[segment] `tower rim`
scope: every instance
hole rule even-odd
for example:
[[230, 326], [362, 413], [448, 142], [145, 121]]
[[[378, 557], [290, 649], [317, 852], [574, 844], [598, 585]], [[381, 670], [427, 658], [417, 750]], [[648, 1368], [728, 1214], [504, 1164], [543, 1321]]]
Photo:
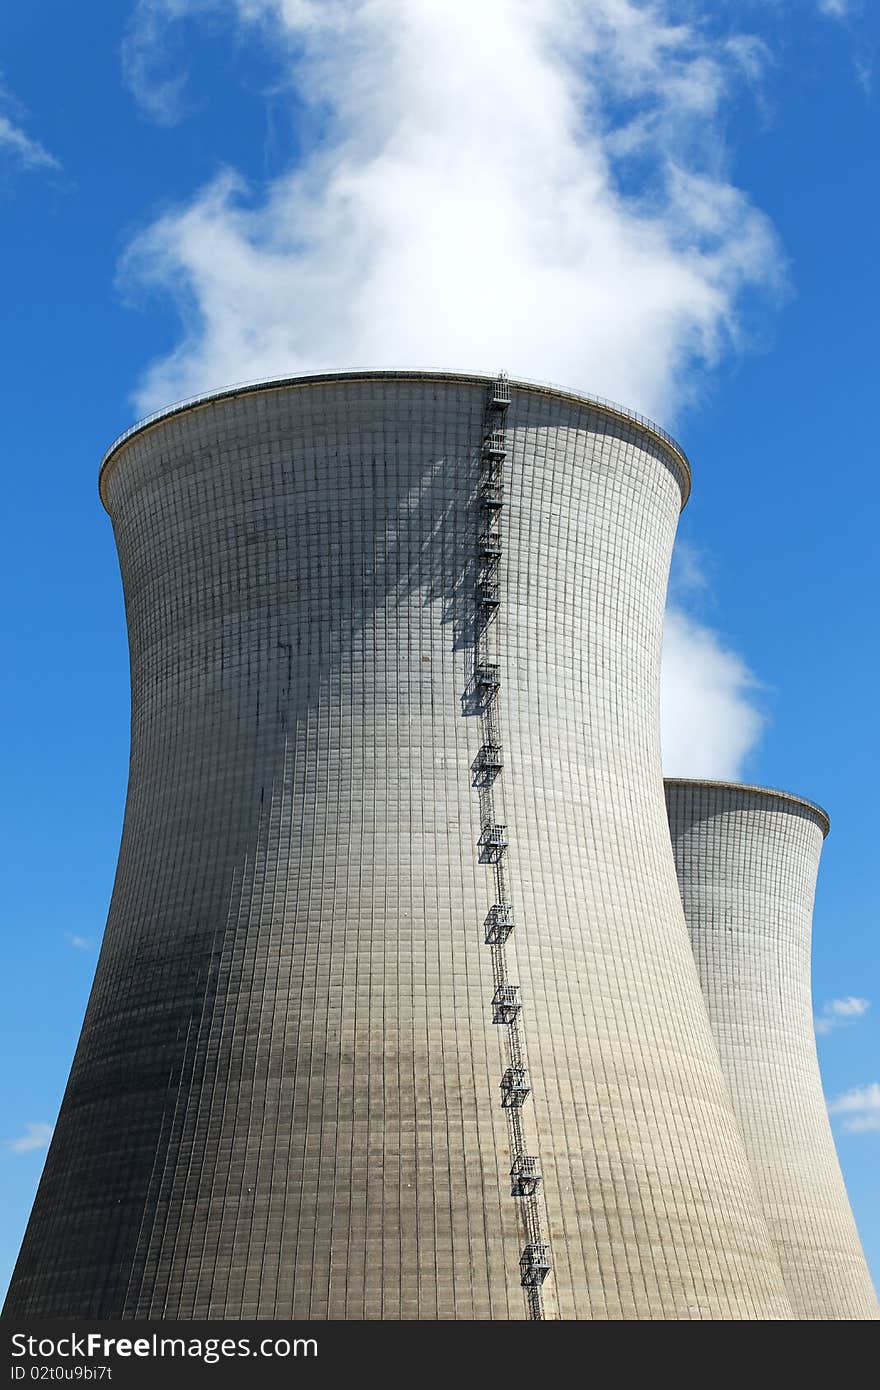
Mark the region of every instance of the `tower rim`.
[[751, 793], [805, 809], [813, 814], [822, 828], [823, 838], [827, 838], [830, 830], [830, 815], [820, 804], [805, 797], [787, 790], [747, 783], [717, 779], [664, 777], [665, 788], [684, 787], [704, 787], [714, 789]]
[[[265, 391], [294, 387], [365, 381], [433, 381], [454, 384], [481, 384], [489, 387], [498, 377], [498, 372], [493, 374], [413, 368], [409, 369], [353, 369], [266, 377], [213, 389], [172, 403], [139, 419], [119, 434], [105, 451], [99, 467], [98, 488], [100, 499], [106, 510], [104, 485], [108, 469], [123, 448], [134, 438], [175, 417], [215, 403]], [[557, 384], [509, 376], [509, 384], [519, 390], [561, 399], [592, 408], [627, 424], [635, 424], [671, 453], [680, 470], [681, 510], [686, 504], [691, 493], [692, 473], [689, 457], [676, 439], [654, 421], [629, 408], [596, 395], [580, 392]]]

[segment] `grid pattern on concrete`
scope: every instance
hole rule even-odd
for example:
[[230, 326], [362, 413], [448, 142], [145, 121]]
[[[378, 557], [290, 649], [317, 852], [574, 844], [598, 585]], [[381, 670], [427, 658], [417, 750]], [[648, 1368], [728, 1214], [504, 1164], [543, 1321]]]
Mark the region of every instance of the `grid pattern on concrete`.
[[810, 980], [811, 929], [814, 892], [826, 820], [823, 812], [800, 799], [752, 787], [668, 780], [666, 790], [672, 838], [686, 916], [713, 1027], [795, 1316], [801, 1319], [861, 1319], [877, 1317], [877, 1303], [846, 1194], [823, 1097], [813, 1029]]
[[[125, 442], [103, 475], [122, 568], [132, 659], [132, 765], [118, 872], [99, 966], [56, 1132], [6, 1307], [17, 1315], [103, 1317], [523, 1318], [505, 1117], [497, 1099], [503, 1054], [490, 1012], [491, 966], [479, 926], [491, 896], [490, 867], [476, 861], [480, 817], [468, 774], [481, 742], [480, 717], [461, 700], [473, 670], [480, 439], [487, 383], [364, 377], [241, 394], [171, 416]], [[529, 1014], [530, 1055], [558, 1315], [568, 1318], [779, 1318], [790, 1313], [713, 1043], [684, 922], [666, 825], [658, 747], [659, 655], [667, 569], [684, 482], [680, 457], [634, 422], [514, 384], [504, 569], [505, 739], [510, 754], [497, 809], [511, 833], [511, 891], [518, 906], [515, 970]]]

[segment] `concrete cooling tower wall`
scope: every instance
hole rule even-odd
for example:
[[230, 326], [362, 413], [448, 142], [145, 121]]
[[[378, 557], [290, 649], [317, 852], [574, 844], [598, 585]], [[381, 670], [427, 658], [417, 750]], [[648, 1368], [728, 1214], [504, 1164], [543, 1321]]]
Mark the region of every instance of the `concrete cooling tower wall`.
[[829, 826], [825, 812], [810, 803], [787, 794], [739, 785], [669, 780], [666, 785], [669, 819], [683, 902], [711, 1021], [796, 1319], [868, 1319], [878, 1317], [878, 1307], [843, 1182], [825, 1106], [815, 1046], [810, 981], [810, 954], [813, 899], [822, 843]]
[[558, 391], [474, 376], [360, 372], [224, 392], [146, 422], [113, 446], [102, 471], [102, 493], [118, 542], [130, 638], [132, 689], [131, 775], [116, 884], [91, 1000], [6, 1312], [29, 1317], [751, 1319], [791, 1316], [702, 1000], [679, 895], [664, 808], [658, 733], [660, 643], [668, 561], [689, 472], [683, 454], [663, 433], [625, 412]]

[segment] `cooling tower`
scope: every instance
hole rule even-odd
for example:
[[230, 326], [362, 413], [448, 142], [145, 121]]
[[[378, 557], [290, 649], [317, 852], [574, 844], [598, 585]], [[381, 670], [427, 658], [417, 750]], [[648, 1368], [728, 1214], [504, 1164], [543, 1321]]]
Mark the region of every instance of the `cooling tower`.
[[658, 747], [658, 678], [665, 585], [676, 520], [689, 482], [685, 456], [660, 430], [623, 411], [564, 392], [475, 376], [372, 372], [291, 380], [225, 392], [151, 418], [116, 442], [103, 464], [101, 492], [115, 528], [124, 586], [132, 666], [132, 749], [125, 823], [109, 921], [79, 1046], [6, 1309], [16, 1315], [144, 1318], [781, 1319], [791, 1315], [708, 1023], [681, 905], [666, 821]]
[[878, 1317], [878, 1308], [841, 1174], [825, 1106], [815, 1046], [810, 988], [810, 950], [813, 901], [820, 854], [829, 819], [820, 808], [796, 796], [747, 786], [671, 779], [665, 784], [670, 826], [684, 906], [710, 1018], [796, 1319], [862, 1319]]

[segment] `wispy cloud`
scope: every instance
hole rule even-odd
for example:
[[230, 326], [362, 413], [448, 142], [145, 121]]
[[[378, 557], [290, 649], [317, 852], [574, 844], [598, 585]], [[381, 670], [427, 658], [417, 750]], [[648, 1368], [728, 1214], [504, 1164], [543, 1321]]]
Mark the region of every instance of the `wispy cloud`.
[[871, 94], [873, 87], [874, 61], [872, 52], [865, 50], [855, 54], [853, 61], [856, 80], [867, 97]]
[[20, 166], [29, 169], [33, 168], [56, 169], [60, 167], [58, 161], [44, 147], [39, 141], [28, 135], [22, 127], [0, 111], [0, 157], [6, 156], [12, 159]]
[[59, 169], [60, 165], [57, 159], [35, 138], [25, 130], [25, 114], [21, 105], [6, 86], [0, 73], [0, 168], [4, 162], [13, 164], [22, 169]]
[[71, 932], [65, 932], [65, 937], [74, 948], [84, 951], [91, 951], [95, 945], [92, 940]]
[[314, 114], [315, 141], [278, 177], [256, 190], [231, 168], [147, 228], [132, 246], [121, 271], [123, 284], [173, 296], [184, 328], [176, 351], [149, 368], [136, 397], [142, 411], [234, 380], [336, 367], [404, 365], [508, 370], [597, 392], [666, 419], [700, 386], [700, 370], [743, 343], [743, 305], [753, 291], [772, 292], [781, 284], [781, 257], [768, 221], [727, 177], [723, 133], [728, 96], [760, 63], [759, 46], [683, 22], [673, 0], [480, 0], [144, 0], [129, 44], [128, 79], [168, 119], [179, 112], [178, 76], [150, 80], [150, 63], [174, 19], [212, 9], [269, 38], [284, 66], [286, 84]]
[[866, 96], [870, 95], [873, 87], [874, 51], [870, 38], [863, 32], [864, 27], [858, 23], [864, 9], [863, 0], [817, 0], [819, 12], [827, 18], [843, 22], [850, 34], [852, 45], [852, 67], [857, 84], [861, 87]]
[[825, 1035], [840, 1027], [851, 1026], [867, 1013], [870, 1007], [870, 999], [848, 995], [847, 997], [826, 1001], [815, 1019], [815, 1030], [817, 1034]]
[[875, 1082], [862, 1087], [856, 1087], [844, 1093], [831, 1102], [828, 1108], [831, 1115], [843, 1116], [842, 1127], [846, 1132], [853, 1133], [880, 1131], [880, 1083]]
[[52, 1137], [53, 1131], [53, 1126], [44, 1122], [31, 1122], [25, 1125], [25, 1133], [15, 1138], [6, 1140], [5, 1145], [8, 1150], [14, 1153], [24, 1153], [47, 1148]]
[[130, 91], [145, 112], [161, 125], [172, 126], [178, 123], [186, 112], [186, 91], [189, 78], [189, 71], [183, 46], [174, 43], [174, 29], [172, 21], [222, 6], [222, 0], [140, 0], [133, 10], [122, 41], [121, 52], [123, 78]]

